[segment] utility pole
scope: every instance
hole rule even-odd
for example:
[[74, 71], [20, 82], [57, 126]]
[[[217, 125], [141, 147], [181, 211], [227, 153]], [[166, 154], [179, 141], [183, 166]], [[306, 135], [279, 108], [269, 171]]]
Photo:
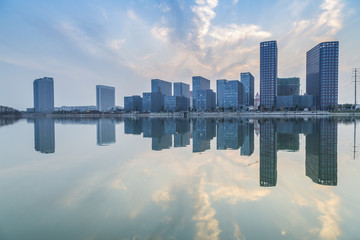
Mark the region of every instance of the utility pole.
[[355, 85], [354, 91], [355, 89], [355, 95], [354, 106], [356, 109], [357, 101], [357, 81], [358, 83], [357, 78], [358, 74], [360, 71], [360, 69], [358, 68], [353, 68], [354, 83]]

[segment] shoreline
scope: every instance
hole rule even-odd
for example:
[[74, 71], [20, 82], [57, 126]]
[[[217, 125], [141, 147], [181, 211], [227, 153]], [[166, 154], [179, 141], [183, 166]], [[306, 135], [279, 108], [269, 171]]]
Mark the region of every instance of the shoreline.
[[[16, 115], [16, 118], [36, 118], [40, 117], [63, 118], [306, 118], [329, 117], [360, 117], [360, 112], [327, 112], [319, 111], [317, 112], [191, 112], [185, 113], [181, 112], [175, 113], [115, 113], [93, 114], [82, 113], [66, 114], [61, 114], [53, 113], [49, 114], [27, 113], [21, 115], [20, 117]], [[10, 116], [1, 116], [0, 114], [0, 118], [13, 118]]]

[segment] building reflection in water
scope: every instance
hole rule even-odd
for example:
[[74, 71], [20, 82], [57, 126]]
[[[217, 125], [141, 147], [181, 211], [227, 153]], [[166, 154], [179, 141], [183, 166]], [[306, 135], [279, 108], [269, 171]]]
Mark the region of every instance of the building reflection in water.
[[[331, 118], [306, 120], [302, 119], [262, 119], [258, 120], [240, 119], [229, 119], [195, 118], [191, 119], [183, 118], [124, 118], [124, 133], [138, 135], [143, 133], [143, 137], [152, 139], [152, 149], [158, 151], [165, 149], [189, 146], [191, 135], [193, 139], [193, 153], [203, 152], [210, 149], [211, 140], [217, 136], [216, 146], [219, 151], [227, 149], [240, 150], [240, 156], [251, 156], [254, 151], [254, 141], [255, 125], [259, 126], [260, 140], [260, 186], [266, 187], [277, 186], [277, 151], [299, 151], [300, 147], [299, 134], [304, 134], [306, 138], [306, 174], [313, 182], [323, 185], [337, 185], [337, 121]], [[35, 150], [44, 153], [55, 153], [55, 129], [54, 118], [36, 118], [27, 120], [34, 123]], [[116, 143], [116, 120], [103, 118], [98, 120], [61, 120], [60, 123], [97, 124], [97, 144], [101, 146]]]
[[48, 154], [50, 153], [54, 153], [55, 151], [55, 127], [54, 120], [51, 118], [35, 118], [34, 121], [34, 134], [35, 150], [39, 152]]
[[330, 118], [326, 119], [320, 119], [313, 120], [314, 131], [306, 136], [306, 176], [312, 179], [313, 182], [323, 185], [327, 185], [336, 186], [337, 184], [337, 122], [333, 119]]
[[262, 119], [260, 122], [260, 186], [269, 187], [276, 186], [277, 180], [277, 146], [276, 137], [275, 124], [274, 120], [270, 120]]
[[102, 146], [108, 145], [116, 142], [115, 121], [112, 119], [111, 119], [102, 118], [98, 120], [97, 125], [97, 145]]
[[200, 118], [198, 119], [194, 119], [193, 122], [193, 151], [194, 153], [199, 152], [203, 152], [209, 149], [210, 149], [210, 142], [216, 135], [216, 122], [214, 119]]
[[250, 122], [247, 118], [245, 121], [244, 119], [243, 136], [244, 134], [243, 141], [243, 145], [242, 143], [240, 154], [243, 156], [251, 156], [254, 151], [254, 122]]

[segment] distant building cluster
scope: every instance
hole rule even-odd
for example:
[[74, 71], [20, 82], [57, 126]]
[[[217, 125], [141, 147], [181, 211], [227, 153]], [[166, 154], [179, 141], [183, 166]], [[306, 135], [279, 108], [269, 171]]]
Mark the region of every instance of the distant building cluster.
[[[300, 95], [300, 78], [296, 77], [290, 78], [278, 78], [278, 49], [276, 41], [260, 42], [260, 95], [255, 93], [254, 87], [255, 81], [254, 76], [249, 72], [240, 73], [240, 80], [232, 80], [220, 79], [216, 81], [216, 94], [210, 87], [210, 80], [200, 76], [192, 76], [192, 92], [188, 83], [178, 82], [173, 83], [159, 79], [151, 79], [151, 92], [145, 92], [141, 95], [124, 96], [124, 112], [142, 112], [146, 113], [157, 112], [209, 111], [240, 111], [251, 108], [272, 109], [311, 108], [323, 110], [335, 109], [338, 104], [338, 71], [339, 45], [338, 41], [320, 43], [306, 53], [306, 91], [305, 95]], [[81, 112], [92, 111], [108, 112], [116, 109], [115, 102], [115, 88], [110, 86], [96, 85], [96, 106], [66, 106], [54, 108], [54, 79], [46, 77], [34, 80], [34, 108], [27, 110], [36, 112], [47, 113], [56, 111], [77, 111]]]

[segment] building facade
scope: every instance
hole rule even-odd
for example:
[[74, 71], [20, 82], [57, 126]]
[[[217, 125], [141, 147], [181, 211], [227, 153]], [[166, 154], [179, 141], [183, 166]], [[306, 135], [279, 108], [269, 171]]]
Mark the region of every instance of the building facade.
[[277, 81], [277, 96], [295, 96], [300, 94], [300, 78], [296, 77], [292, 77], [294, 78], [278, 78]]
[[102, 112], [105, 111], [109, 111], [115, 107], [115, 88], [113, 87], [101, 85], [96, 85], [96, 105], [98, 110]]
[[225, 85], [227, 82], [227, 80], [225, 79], [220, 79], [216, 81], [217, 85], [216, 93], [217, 95], [217, 107], [219, 108], [224, 107], [224, 91]]
[[49, 113], [53, 111], [54, 111], [54, 83], [53, 78], [47, 77], [46, 77], [34, 80], [33, 84], [34, 102], [34, 111], [37, 112]]
[[174, 96], [185, 97], [186, 99], [186, 106], [184, 110], [182, 111], [188, 111], [190, 107], [190, 85], [185, 83], [179, 82], [175, 82], [174, 85]]
[[244, 90], [244, 105], [249, 106], [254, 106], [254, 76], [249, 72], [245, 72], [247, 73], [241, 73], [240, 78], [241, 76], [241, 83], [243, 84]]
[[132, 96], [124, 97], [124, 109], [126, 112], [137, 111], [142, 111], [142, 97], [137, 95]]
[[142, 102], [142, 111], [145, 112], [158, 112], [162, 110], [163, 110], [163, 96], [158, 92], [150, 92], [146, 93], [143, 93]]
[[164, 110], [167, 111], [174, 112], [183, 111], [187, 111], [188, 109], [189, 99], [183, 96], [165, 96], [164, 99]]
[[215, 110], [216, 106], [216, 95], [211, 89], [207, 89], [205, 90], [197, 90], [197, 96], [195, 100], [194, 105], [197, 111], [210, 111]]
[[244, 89], [243, 85], [240, 81], [236, 80], [232, 80], [227, 82], [224, 86], [224, 108], [227, 109], [231, 109], [235, 110], [240, 108], [243, 104], [244, 96]]
[[207, 79], [203, 77], [199, 76], [193, 76], [192, 79], [192, 84], [193, 92], [192, 90], [193, 107], [196, 108], [196, 104], [195, 103], [198, 95], [198, 91], [203, 90], [211, 89], [210, 88], [210, 80]]
[[276, 107], [279, 108], [306, 108], [311, 109], [314, 105], [314, 97], [310, 95], [301, 95], [297, 96], [277, 96], [276, 99]]
[[319, 44], [307, 52], [306, 57], [306, 91], [308, 95], [314, 95], [315, 106], [323, 110], [331, 109], [336, 107], [338, 103], [338, 69], [339, 47], [339, 41], [334, 41], [332, 42], [324, 42]]
[[278, 61], [278, 56], [277, 41], [268, 41], [266, 42], [261, 42], [260, 45], [260, 105], [266, 108], [271, 108], [276, 106], [277, 86]]

